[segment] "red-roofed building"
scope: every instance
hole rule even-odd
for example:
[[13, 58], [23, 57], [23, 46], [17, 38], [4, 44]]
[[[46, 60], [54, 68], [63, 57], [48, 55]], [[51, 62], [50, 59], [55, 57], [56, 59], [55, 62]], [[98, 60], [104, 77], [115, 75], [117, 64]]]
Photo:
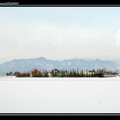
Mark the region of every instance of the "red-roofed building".
[[41, 75], [41, 71], [37, 69], [36, 69], [32, 71], [32, 76], [34, 76]]

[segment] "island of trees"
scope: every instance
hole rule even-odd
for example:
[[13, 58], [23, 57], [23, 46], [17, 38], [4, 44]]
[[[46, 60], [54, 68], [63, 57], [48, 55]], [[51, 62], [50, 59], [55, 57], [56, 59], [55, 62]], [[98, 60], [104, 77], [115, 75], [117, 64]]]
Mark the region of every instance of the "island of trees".
[[64, 70], [52, 69], [54, 70], [48, 71], [47, 70], [43, 72], [39, 71], [41, 70], [35, 69], [34, 70], [30, 72], [25, 72], [27, 73], [23, 72], [24, 73], [20, 72], [13, 72], [15, 73], [11, 72], [5, 74], [8, 76], [12, 76], [21, 77], [113, 77], [118, 75], [118, 74], [117, 72], [107, 71], [106, 71], [102, 69], [95, 70], [85, 71], [82, 70], [80, 71], [73, 69], [68, 71]]

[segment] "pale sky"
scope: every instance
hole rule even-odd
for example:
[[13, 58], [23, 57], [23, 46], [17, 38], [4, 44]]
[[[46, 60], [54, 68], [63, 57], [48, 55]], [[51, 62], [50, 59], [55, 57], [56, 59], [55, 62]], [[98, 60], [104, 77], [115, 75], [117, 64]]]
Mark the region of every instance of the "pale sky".
[[0, 7], [0, 64], [13, 59], [23, 59], [30, 58], [45, 57], [49, 59], [53, 59], [60, 60], [72, 58], [96, 59], [106, 59], [113, 60], [120, 59], [119, 50], [120, 52], [120, 7]]

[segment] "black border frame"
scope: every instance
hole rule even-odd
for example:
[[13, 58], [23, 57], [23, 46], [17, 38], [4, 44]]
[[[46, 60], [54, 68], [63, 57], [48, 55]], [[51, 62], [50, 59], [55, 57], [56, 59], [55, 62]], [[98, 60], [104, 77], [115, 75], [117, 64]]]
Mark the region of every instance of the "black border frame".
[[0, 116], [120, 116], [120, 113], [0, 113]]
[[[113, 1], [109, 1], [109, 3], [106, 3], [101, 1], [97, 1], [97, 4], [94, 0], [94, 2], [92, 1], [86, 2], [88, 1], [79, 1], [77, 0], [76, 4], [74, 0], [74, 3], [73, 1], [69, 1], [69, 3], [67, 3], [60, 1], [62, 2], [57, 1], [57, 3], [54, 1], [55, 2], [51, 1], [38, 1], [40, 2], [32, 1], [27, 1], [29, 2], [21, 1], [22, 2], [15, 1], [13, 2], [17, 2], [20, 4], [16, 5], [0, 5], [0, 7], [120, 7], [120, 2], [119, 4], [117, 0], [117, 3], [113, 3]], [[120, 116], [120, 113], [0, 113], [0, 116]], [[0, 3], [3, 3], [10, 2], [10, 3], [14, 1], [0, 1]]]

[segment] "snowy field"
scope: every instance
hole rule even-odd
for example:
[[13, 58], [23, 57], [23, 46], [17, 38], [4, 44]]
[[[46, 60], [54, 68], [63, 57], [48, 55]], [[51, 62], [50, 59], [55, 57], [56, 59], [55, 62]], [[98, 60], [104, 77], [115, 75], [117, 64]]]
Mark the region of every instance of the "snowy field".
[[5, 78], [0, 78], [0, 113], [120, 113], [120, 77], [106, 78], [21, 78], [7, 77], [3, 77]]

